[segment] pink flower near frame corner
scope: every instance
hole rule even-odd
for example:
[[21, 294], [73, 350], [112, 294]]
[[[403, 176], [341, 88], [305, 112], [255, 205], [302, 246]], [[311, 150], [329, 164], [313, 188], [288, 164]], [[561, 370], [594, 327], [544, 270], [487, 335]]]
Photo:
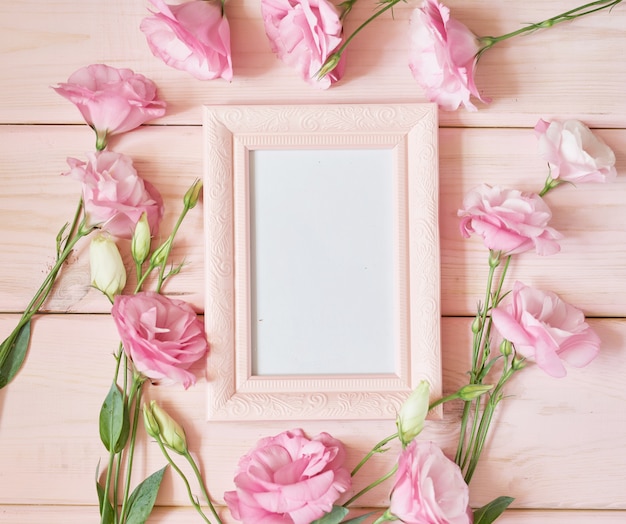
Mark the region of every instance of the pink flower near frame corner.
[[208, 346], [203, 324], [189, 304], [183, 301], [169, 298], [159, 293], [148, 291], [130, 295], [117, 295], [111, 311], [126, 353], [137, 370], [156, 384], [168, 384], [181, 383], [185, 389], [196, 383], [196, 376], [188, 370], [207, 354]]
[[539, 255], [550, 255], [559, 251], [560, 247], [557, 241], [563, 236], [548, 225], [552, 215], [548, 206], [540, 196], [534, 193], [524, 193], [520, 191], [482, 184], [465, 195], [462, 209], [457, 212], [461, 218], [460, 227], [462, 235], [468, 239], [473, 233], [481, 236], [486, 247], [494, 251], [499, 251], [503, 254], [508, 255], [523, 253], [534, 248]]
[[425, 0], [422, 7], [415, 9], [410, 20], [410, 49], [409, 66], [416, 81], [425, 91], [426, 96], [430, 101], [435, 102], [444, 110], [456, 110], [462, 104], [468, 110], [477, 111], [470, 99], [473, 96], [486, 103], [490, 101], [481, 96], [475, 84], [474, 77], [477, 60], [477, 55], [481, 48], [480, 39], [463, 24], [450, 16], [450, 9], [435, 0]]
[[351, 487], [350, 473], [344, 468], [345, 452], [343, 444], [326, 433], [321, 433], [310, 440], [301, 429], [295, 429], [261, 439], [254, 448], [240, 459], [235, 477], [236, 490], [225, 493], [225, 500], [233, 516], [244, 524], [308, 524], [330, 511], [337, 499]]
[[230, 28], [228, 20], [223, 12], [222, 3], [218, 0], [192, 0], [176, 5], [170, 5], [161, 0], [149, 0], [156, 11], [150, 16], [143, 19], [139, 28], [145, 35], [149, 46], [153, 54], [169, 66], [186, 72], [200, 80], [209, 80], [221, 78], [231, 82], [233, 74], [230, 40]]
[[556, 121], [548, 122], [541, 118], [534, 129], [539, 141], [539, 154], [548, 162], [550, 169], [550, 176], [554, 179], [574, 183], [599, 182], [607, 182], [613, 180], [617, 174], [615, 166], [616, 158], [611, 148], [591, 131], [585, 124], [577, 120]]
[[458, 466], [444, 455], [443, 451], [434, 442], [413, 440], [402, 452], [399, 458], [395, 482], [391, 493], [389, 512], [403, 522], [407, 523], [472, 524], [473, 517], [469, 502], [469, 489]]
[[600, 338], [586, 322], [583, 312], [562, 300], [556, 294], [528, 287], [520, 282], [515, 282], [508, 304], [499, 306], [492, 311], [493, 323], [499, 333], [513, 344], [517, 352], [524, 357], [533, 361], [549, 375], [557, 378], [566, 376], [566, 370], [563, 361], [575, 367], [585, 367], [599, 354]]
[[310, 84], [323, 89], [328, 88], [342, 77], [345, 69], [345, 56], [343, 52], [337, 66], [321, 79], [317, 79], [316, 75], [326, 61], [341, 45], [343, 28], [337, 8], [327, 0], [261, 0], [261, 7], [265, 31], [273, 51], [281, 61], [298, 71], [303, 79]]
[[132, 130], [146, 122], [165, 115], [166, 103], [158, 99], [156, 85], [144, 76], [129, 69], [119, 69], [103, 64], [93, 64], [79, 69], [71, 75], [66, 83], [62, 83], [52, 87], [56, 92], [76, 105], [88, 125], [92, 127], [99, 136], [119, 134]]
[[89, 225], [101, 224], [102, 229], [117, 237], [130, 239], [141, 216], [145, 212], [152, 236], [156, 233], [164, 213], [163, 200], [159, 192], [153, 185], [139, 177], [130, 157], [110, 150], [87, 153], [87, 162], [72, 158], [66, 159], [71, 170], [63, 174], [82, 182], [83, 202]]

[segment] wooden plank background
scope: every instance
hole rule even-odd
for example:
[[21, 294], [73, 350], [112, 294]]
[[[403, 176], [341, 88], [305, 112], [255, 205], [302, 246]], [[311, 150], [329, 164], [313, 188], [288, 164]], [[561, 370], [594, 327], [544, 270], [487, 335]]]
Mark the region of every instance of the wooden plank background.
[[[626, 299], [626, 96], [626, 60], [626, 4], [613, 9], [504, 43], [483, 55], [476, 79], [482, 93], [494, 100], [477, 111], [440, 112], [440, 230], [442, 242], [442, 313], [444, 388], [449, 392], [462, 383], [469, 364], [469, 320], [483, 291], [487, 254], [479, 241], [461, 239], [456, 214], [465, 192], [482, 181], [533, 190], [541, 188], [547, 169], [537, 153], [532, 127], [539, 118], [579, 118], [594, 128], [617, 153], [618, 179], [611, 184], [558, 189], [547, 197], [555, 215], [553, 225], [565, 235], [560, 254], [550, 257], [522, 255], [509, 276], [554, 291], [583, 310], [604, 341], [601, 354], [587, 369], [571, 371], [566, 379], [552, 380], [531, 366], [511, 386], [470, 493], [475, 506], [503, 493], [515, 497], [514, 507], [499, 521], [505, 524], [626, 523]], [[78, 111], [50, 88], [84, 65], [100, 62], [133, 69], [154, 80], [168, 105], [167, 116], [111, 142], [111, 148], [132, 156], [139, 172], [164, 194], [167, 213], [162, 230], [168, 232], [179, 212], [182, 195], [195, 178], [202, 176], [202, 105], [238, 103], [376, 103], [425, 101], [407, 67], [408, 19], [418, 2], [401, 3], [355, 38], [349, 49], [347, 73], [341, 83], [324, 92], [308, 86], [272, 55], [263, 32], [258, 1], [229, 0], [225, 8], [231, 24], [235, 79], [202, 82], [167, 67], [151, 55], [138, 26], [147, 9], [144, 0], [21, 0], [0, 5], [0, 337], [9, 332], [53, 262], [55, 234], [71, 216], [78, 199], [78, 184], [61, 176], [68, 156], [81, 157], [94, 146], [94, 135], [81, 121]], [[80, 243], [34, 329], [33, 344], [24, 370], [10, 387], [0, 392], [0, 521], [10, 523], [97, 522], [93, 476], [102, 451], [97, 432], [97, 414], [111, 377], [117, 337], [104, 298], [89, 288], [87, 245]], [[190, 390], [149, 388], [148, 394], [183, 420], [215, 498], [231, 487], [235, 464], [257, 439], [300, 424], [296, 423], [206, 423], [204, 380]], [[572, 0], [505, 2], [491, 0], [449, 0], [453, 14], [480, 35], [497, 35], [577, 6]], [[198, 207], [184, 224], [173, 257], [187, 262], [186, 269], [165, 288], [168, 294], [185, 297], [202, 314], [204, 306], [202, 212]], [[349, 460], [354, 464], [370, 445], [394, 430], [392, 421], [334, 425], [331, 432], [349, 446]], [[181, 485], [168, 473], [151, 522], [173, 524], [194, 520]], [[430, 423], [425, 433], [448, 449], [453, 446], [460, 412], [451, 405], [442, 421]], [[142, 437], [137, 458], [138, 475], [159, 468], [163, 461], [154, 445]], [[360, 0], [345, 24], [348, 32], [369, 16], [376, 3]], [[385, 505], [386, 487], [369, 495], [364, 502], [372, 506]], [[302, 425], [310, 434], [329, 429], [323, 421]], [[365, 474], [373, 479], [380, 472], [374, 467]]]

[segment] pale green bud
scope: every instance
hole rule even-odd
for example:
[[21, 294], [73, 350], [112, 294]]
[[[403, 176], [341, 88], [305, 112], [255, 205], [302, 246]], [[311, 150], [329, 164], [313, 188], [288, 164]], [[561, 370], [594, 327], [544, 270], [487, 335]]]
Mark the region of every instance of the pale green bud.
[[150, 226], [148, 222], [146, 213], [142, 213], [140, 220], [136, 224], [131, 244], [131, 253], [136, 263], [141, 264], [145, 261], [150, 251], [151, 243], [151, 237]]
[[408, 445], [423, 429], [424, 423], [429, 410], [429, 384], [425, 381], [421, 381], [402, 406], [396, 420], [399, 438], [404, 446]]
[[512, 343], [508, 340], [505, 339], [501, 342], [500, 347], [500, 352], [503, 356], [507, 357], [511, 355], [513, 350], [512, 347]]
[[512, 368], [516, 371], [518, 371], [524, 368], [526, 364], [526, 362], [524, 358], [519, 357], [515, 356], [512, 363]]
[[126, 272], [122, 258], [115, 242], [107, 235], [101, 234], [93, 238], [90, 244], [90, 254], [91, 284], [105, 294], [111, 300], [124, 289], [126, 282]]
[[318, 80], [323, 78], [333, 70], [336, 68], [341, 58], [341, 53], [334, 53], [328, 57], [325, 62], [317, 73], [316, 76]]
[[186, 436], [183, 428], [153, 400], [150, 405], [151, 414], [159, 429], [159, 436], [165, 446], [180, 454], [185, 454], [187, 450]]
[[473, 384], [468, 384], [459, 390], [458, 395], [459, 398], [465, 401], [473, 400], [481, 396], [491, 390], [495, 386], [491, 385]]
[[187, 209], [192, 209], [196, 205], [199, 198], [200, 193], [202, 189], [203, 185], [201, 180], [196, 180], [192, 186], [188, 190], [184, 196], [184, 204]]
[[160, 429], [158, 424], [152, 413], [150, 406], [144, 403], [143, 410], [143, 414], [144, 424], [146, 431], [151, 437], [156, 438], [160, 435]]
[[479, 333], [483, 326], [482, 319], [479, 315], [477, 315], [472, 323], [471, 328], [472, 333], [476, 334]]
[[154, 267], [158, 267], [165, 263], [170, 251], [172, 242], [171, 237], [170, 237], [160, 246], [152, 253], [150, 264]]

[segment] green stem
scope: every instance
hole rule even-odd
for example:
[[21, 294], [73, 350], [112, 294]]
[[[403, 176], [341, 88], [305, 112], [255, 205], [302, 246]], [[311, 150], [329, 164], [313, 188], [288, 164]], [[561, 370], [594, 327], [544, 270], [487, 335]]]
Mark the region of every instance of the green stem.
[[382, 483], [394, 475], [398, 468], [397, 462], [392, 469], [392, 470], [380, 478], [370, 484], [361, 490], [347, 501], [343, 505], [343, 507], [347, 507], [356, 500], [369, 491]]
[[[504, 260], [504, 264], [494, 288], [495, 269], [502, 263], [502, 256], [500, 252], [489, 251], [489, 270], [485, 295], [485, 302], [480, 312], [480, 329], [473, 334], [472, 368], [470, 374], [470, 384], [482, 384], [485, 373], [485, 367], [489, 358], [492, 323], [490, 312], [493, 308], [498, 306], [502, 299], [502, 290], [511, 259], [511, 255], [507, 255]], [[472, 451], [476, 446], [477, 430], [480, 425], [482, 398], [475, 401], [475, 407], [472, 411], [472, 401], [466, 401], [461, 420], [461, 428], [454, 462], [463, 469], [471, 461]], [[467, 430], [471, 427], [469, 439], [467, 437]], [[469, 423], [473, 411], [473, 423]]]
[[[163, 454], [168, 462], [184, 482], [190, 502], [202, 518], [207, 524], [212, 524], [208, 518], [204, 513], [197, 500], [193, 495], [190, 485], [185, 475], [182, 471], [172, 459], [167, 450], [160, 437], [158, 434], [155, 438]], [[222, 523], [218, 516], [218, 522]]]
[[351, 477], [354, 477], [364, 464], [375, 454], [380, 452], [381, 448], [391, 441], [398, 437], [398, 433], [397, 432], [383, 439], [373, 447], [370, 451], [355, 467], [351, 473]]
[[213, 515], [219, 524], [223, 524], [213, 504], [205, 485], [201, 474], [194, 460], [187, 449], [184, 456], [193, 469], [195, 475], [204, 497]]
[[480, 38], [481, 43], [485, 45], [479, 51], [479, 55], [497, 43], [525, 33], [532, 32], [540, 29], [549, 28], [556, 24], [567, 21], [605, 9], [614, 7], [623, 0], [597, 0], [580, 6], [560, 14], [537, 23], [532, 24], [506, 34], [496, 37], [488, 36]]
[[48, 274], [39, 288], [25, 309], [17, 325], [2, 345], [2, 351], [0, 354], [0, 367], [4, 364], [9, 355], [9, 350], [13, 345], [9, 342], [14, 340], [18, 335], [23, 326], [28, 323], [39, 310], [48, 297], [53, 287], [60, 270], [76, 244], [81, 238], [88, 235], [95, 227], [85, 228], [84, 219], [81, 223], [77, 232], [73, 237], [68, 238], [62, 251], [57, 257], [55, 264]]
[[356, 28], [344, 41], [341, 46], [328, 57], [325, 62], [315, 76], [319, 79], [322, 78], [332, 71], [337, 65], [342, 54], [353, 38], [366, 26], [372, 21], [383, 13], [392, 8], [402, 0], [389, 0], [377, 11]]
[[479, 461], [486, 439], [491, 422], [496, 408], [502, 397], [501, 393], [505, 385], [515, 373], [515, 368], [505, 368], [501, 377], [493, 392], [490, 394], [485, 406], [476, 435], [471, 453], [471, 457], [465, 475], [465, 480], [468, 485], [471, 480], [473, 475]]
[[135, 401], [132, 426], [130, 441], [127, 458], [126, 476], [120, 518], [120, 523], [124, 524], [127, 516], [126, 514], [130, 490], [132, 469], [134, 456], [139, 414], [140, 410], [141, 394], [144, 379], [136, 373], [133, 378], [133, 384], [131, 390], [130, 397], [135, 396]]

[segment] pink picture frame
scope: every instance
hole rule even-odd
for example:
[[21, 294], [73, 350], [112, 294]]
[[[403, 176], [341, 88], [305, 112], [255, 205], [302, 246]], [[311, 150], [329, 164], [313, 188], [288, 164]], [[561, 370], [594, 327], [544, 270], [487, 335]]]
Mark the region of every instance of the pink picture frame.
[[[205, 322], [211, 348], [207, 363], [208, 420], [338, 420], [393, 419], [407, 396], [421, 380], [429, 381], [432, 399], [441, 397], [440, 312], [440, 282], [438, 208], [437, 108], [434, 104], [343, 104], [337, 105], [204, 106], [204, 197], [206, 281]], [[356, 374], [349, 373], [307, 374], [306, 370], [280, 375], [254, 375], [252, 362], [250, 216], [250, 154], [260, 150], [301, 150], [305, 149], [386, 150], [391, 151], [389, 173], [393, 180], [393, 247], [395, 296], [397, 301], [393, 323], [397, 342], [392, 350], [395, 370], [391, 372]], [[440, 417], [440, 409], [431, 416]]]

